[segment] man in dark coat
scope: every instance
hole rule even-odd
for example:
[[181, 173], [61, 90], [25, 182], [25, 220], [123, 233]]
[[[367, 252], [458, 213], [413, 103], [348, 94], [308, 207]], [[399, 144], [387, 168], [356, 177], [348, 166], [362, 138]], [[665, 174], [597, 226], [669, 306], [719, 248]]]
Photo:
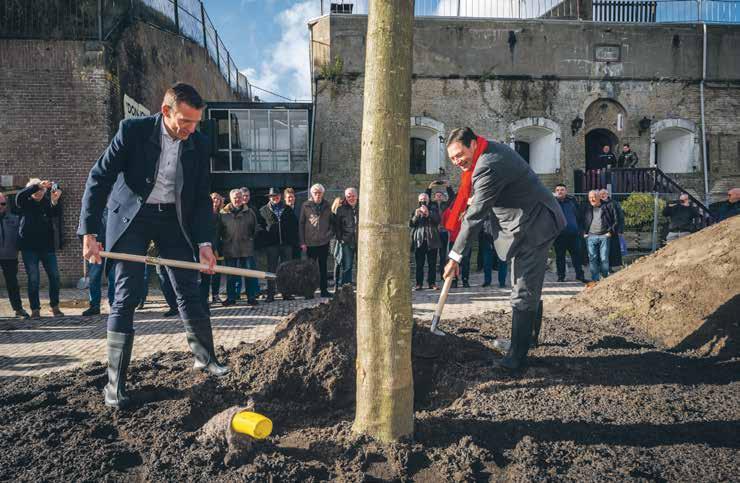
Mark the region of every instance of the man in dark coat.
[[637, 166], [638, 162], [638, 158], [637, 154], [633, 151], [628, 143], [623, 144], [623, 150], [619, 157], [617, 161], [616, 168], [633, 168]]
[[513, 309], [511, 345], [499, 366], [506, 369], [519, 369], [525, 362], [532, 337], [536, 344], [541, 324], [541, 295], [549, 248], [566, 223], [562, 212], [551, 193], [541, 182], [526, 162], [513, 150], [506, 145], [487, 140], [477, 135], [468, 127], [451, 131], [447, 141], [447, 152], [453, 163], [463, 171], [460, 189], [451, 211], [453, 221], [462, 217], [462, 222], [445, 271], [445, 278], [456, 276], [459, 271], [459, 263], [465, 250], [476, 238], [486, 220], [492, 219], [492, 237], [495, 248], [501, 258], [511, 262], [512, 283], [511, 304]]
[[429, 197], [425, 192], [418, 195], [418, 206], [412, 214], [410, 221], [412, 248], [414, 252], [416, 269], [416, 290], [422, 290], [425, 260], [428, 267], [428, 273], [427, 280], [429, 289], [436, 290], [436, 270], [437, 254], [440, 247], [440, 239], [438, 227], [441, 217], [436, 205], [429, 203]]
[[605, 189], [600, 189], [599, 195], [603, 203], [611, 206], [615, 219], [615, 225], [609, 245], [609, 260], [610, 272], [613, 267], [620, 267], [623, 265], [620, 236], [624, 233], [625, 220], [624, 222], [624, 212], [620, 204], [615, 198], [611, 197], [609, 191]]
[[670, 219], [668, 235], [665, 242], [669, 242], [690, 234], [696, 231], [700, 225], [701, 216], [698, 210], [690, 204], [688, 193], [681, 193], [679, 200], [668, 203], [663, 209], [662, 214]]
[[350, 187], [345, 189], [343, 202], [337, 209], [334, 219], [334, 232], [338, 247], [341, 285], [352, 284], [352, 274], [354, 259], [357, 252], [357, 245], [359, 210], [357, 189]]
[[556, 262], [558, 282], [564, 282], [566, 274], [566, 251], [570, 253], [571, 259], [576, 275], [576, 280], [585, 282], [581, 258], [581, 225], [580, 221], [581, 209], [576, 199], [572, 196], [568, 195], [567, 188], [563, 183], [556, 185], [555, 192], [555, 197], [562, 210], [566, 220], [566, 226], [555, 240], [554, 245], [556, 257]]
[[[210, 197], [208, 142], [196, 129], [205, 105], [197, 91], [187, 84], [177, 83], [166, 91], [160, 113], [153, 116], [123, 120], [109, 146], [90, 171], [83, 196], [78, 234], [83, 237], [83, 257], [93, 263], [101, 263], [100, 251], [102, 247], [96, 238], [102, 229], [101, 216], [107, 198], [108, 216], [106, 231], [106, 247], [109, 251], [144, 255], [151, 240], [155, 242], [162, 257], [187, 261], [198, 260], [209, 267], [210, 274], [216, 262], [212, 249], [214, 222]], [[142, 294], [144, 264], [119, 260], [115, 265], [116, 292], [108, 321], [107, 343], [108, 361], [108, 383], [104, 388], [105, 404], [119, 408], [131, 403], [124, 385], [134, 339], [133, 316]], [[199, 289], [200, 278], [197, 271], [167, 268], [176, 295], [181, 318], [185, 326], [189, 345], [195, 356], [194, 368], [219, 376], [225, 375], [230, 369], [218, 363], [215, 353], [210, 319], [202, 304]]]
[[0, 192], [0, 268], [2, 268], [10, 303], [17, 317], [28, 319], [29, 315], [23, 308], [20, 293], [19, 283], [17, 279], [18, 267], [18, 239], [19, 217], [9, 211], [7, 196]]
[[[294, 214], [292, 208], [284, 203], [281, 198], [281, 192], [275, 188], [270, 188], [268, 194], [269, 201], [259, 211], [259, 221], [261, 231], [259, 235], [260, 245], [266, 253], [269, 272], [275, 272], [279, 264], [292, 259], [293, 247], [298, 244], [298, 220]], [[266, 302], [273, 302], [276, 286], [275, 280], [268, 280], [268, 290]]]

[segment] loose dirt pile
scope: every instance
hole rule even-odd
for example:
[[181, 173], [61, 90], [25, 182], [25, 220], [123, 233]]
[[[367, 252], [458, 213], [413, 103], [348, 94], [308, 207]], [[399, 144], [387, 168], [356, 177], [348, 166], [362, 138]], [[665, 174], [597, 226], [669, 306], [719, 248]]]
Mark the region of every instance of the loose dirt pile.
[[[519, 379], [490, 368], [497, 355], [491, 348], [493, 339], [509, 332], [510, 316], [498, 312], [446, 323], [447, 337], [432, 336], [427, 325], [417, 325], [412, 338], [416, 402], [414, 440], [385, 446], [351, 431], [354, 403], [354, 296], [346, 291], [327, 304], [293, 314], [283, 322], [272, 340], [256, 345], [243, 345], [224, 354], [236, 373], [219, 381], [191, 371], [192, 357], [184, 353], [159, 354], [131, 363], [129, 388], [138, 405], [127, 411], [113, 411], [103, 406], [101, 391], [107, 379], [102, 363], [38, 378], [3, 380], [0, 386], [0, 481], [412, 481], [651, 480], [710, 481], [734, 479], [740, 472], [740, 383], [740, 364], [736, 353], [732, 358], [698, 357], [695, 352], [674, 353], [655, 349], [649, 337], [627, 324], [608, 319], [545, 318], [543, 344], [532, 352], [531, 365]], [[274, 434], [234, 459], [227, 446], [203, 440], [203, 427], [217, 414], [234, 406], [252, 406], [273, 420]]]
[[594, 313], [629, 322], [670, 347], [680, 349], [701, 349], [706, 355], [721, 355], [736, 354], [740, 327], [740, 225], [740, 217], [735, 217], [670, 243], [654, 254], [639, 259], [635, 263], [602, 281], [566, 302], [562, 307], [567, 313], [585, 315]]

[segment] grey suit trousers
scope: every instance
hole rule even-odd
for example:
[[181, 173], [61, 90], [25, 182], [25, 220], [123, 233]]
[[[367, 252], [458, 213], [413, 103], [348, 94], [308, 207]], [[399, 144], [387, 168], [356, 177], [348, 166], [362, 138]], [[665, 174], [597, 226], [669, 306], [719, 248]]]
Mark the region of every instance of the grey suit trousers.
[[547, 257], [552, 240], [535, 247], [521, 246], [517, 252], [511, 259], [512, 290], [510, 299], [512, 308], [521, 311], [533, 311], [537, 310], [542, 291], [546, 269]]

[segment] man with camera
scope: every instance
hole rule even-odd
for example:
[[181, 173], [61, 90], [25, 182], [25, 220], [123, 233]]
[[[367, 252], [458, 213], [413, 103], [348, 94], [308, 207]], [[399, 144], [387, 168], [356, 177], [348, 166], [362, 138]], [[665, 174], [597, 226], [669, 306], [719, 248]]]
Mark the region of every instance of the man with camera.
[[57, 316], [65, 316], [58, 307], [59, 301], [60, 278], [55, 249], [55, 243], [53, 219], [59, 217], [61, 212], [60, 200], [62, 192], [57, 183], [47, 180], [35, 178], [29, 180], [25, 188], [16, 194], [16, 204], [21, 212], [21, 217], [18, 234], [18, 246], [21, 251], [24, 264], [28, 279], [28, 294], [31, 311], [31, 318], [36, 319], [40, 318], [40, 299], [39, 295], [40, 279], [39, 264], [43, 265], [49, 280], [49, 296], [52, 315]]
[[701, 216], [696, 208], [690, 205], [689, 201], [689, 197], [687, 193], [681, 193], [679, 200], [668, 203], [663, 210], [662, 214], [670, 219], [669, 231], [665, 242], [669, 242], [690, 234], [696, 231], [699, 224]]

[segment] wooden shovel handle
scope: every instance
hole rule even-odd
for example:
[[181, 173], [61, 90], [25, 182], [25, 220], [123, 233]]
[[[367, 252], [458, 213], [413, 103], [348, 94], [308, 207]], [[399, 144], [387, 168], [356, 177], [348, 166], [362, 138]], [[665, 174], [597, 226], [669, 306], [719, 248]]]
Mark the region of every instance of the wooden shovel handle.
[[[208, 266], [200, 263], [146, 256], [104, 251], [100, 251], [100, 256], [110, 259], [143, 263], [153, 265], [158, 265], [184, 269], [201, 270], [208, 269]], [[245, 277], [273, 280], [277, 278], [274, 273], [260, 271], [219, 265], [213, 267], [215, 273]]]
[[441, 317], [442, 312], [447, 299], [450, 288], [454, 277], [450, 277], [445, 279], [440, 295], [439, 299], [434, 315], [437, 317]]

